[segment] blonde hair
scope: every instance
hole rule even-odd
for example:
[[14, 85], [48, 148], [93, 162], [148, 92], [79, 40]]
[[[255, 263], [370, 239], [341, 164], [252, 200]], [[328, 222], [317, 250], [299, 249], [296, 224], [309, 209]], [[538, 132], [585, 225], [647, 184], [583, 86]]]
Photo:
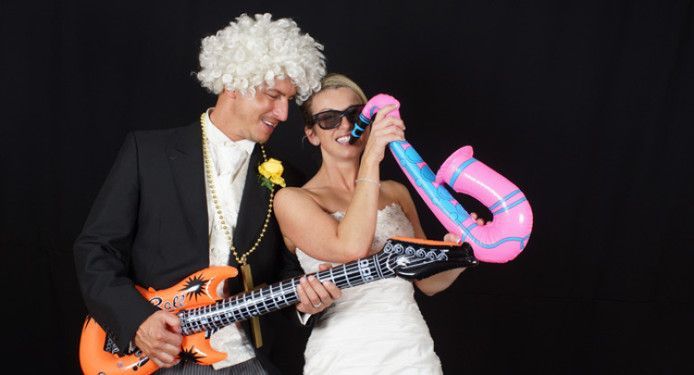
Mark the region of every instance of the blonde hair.
[[352, 80], [348, 77], [342, 74], [336, 73], [329, 73], [321, 80], [320, 89], [316, 91], [305, 101], [301, 104], [300, 108], [304, 118], [305, 126], [309, 127], [309, 128], [313, 126], [312, 120], [311, 107], [313, 97], [317, 94], [326, 89], [348, 88], [354, 92], [358, 97], [362, 105], [365, 104], [368, 100], [362, 89]]
[[322, 45], [307, 34], [303, 34], [295, 22], [288, 18], [273, 20], [270, 13], [256, 14], [254, 19], [243, 13], [226, 27], [215, 34], [203, 39], [199, 57], [201, 69], [196, 75], [203, 87], [216, 94], [220, 93], [225, 89], [232, 91], [238, 91], [245, 95], [255, 95], [255, 90], [263, 84], [273, 87], [275, 79], [290, 78], [297, 89], [296, 101], [299, 105], [320, 87], [320, 81], [326, 72]]

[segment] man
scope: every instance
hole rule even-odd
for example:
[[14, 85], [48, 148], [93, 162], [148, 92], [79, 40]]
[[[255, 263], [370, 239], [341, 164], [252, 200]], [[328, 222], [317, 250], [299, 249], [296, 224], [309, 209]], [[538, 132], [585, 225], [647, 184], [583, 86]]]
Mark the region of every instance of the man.
[[[77, 273], [84, 299], [90, 315], [109, 332], [117, 347], [124, 351], [134, 344], [165, 373], [200, 374], [274, 373], [278, 371], [266, 358], [272, 346], [272, 331], [244, 322], [242, 329], [232, 324], [212, 334], [210, 339], [213, 349], [228, 353], [227, 359], [212, 366], [178, 363], [182, 337], [180, 323], [176, 315], [153, 306], [135, 289], [134, 285], [160, 290], [170, 287], [197, 271], [212, 265], [232, 265], [240, 269], [241, 275], [227, 282], [222, 294], [233, 295], [260, 283], [271, 283], [302, 272], [295, 258], [285, 249], [272, 210], [273, 184], [282, 184], [282, 178], [277, 173], [259, 185], [258, 166], [270, 156], [263, 146], [278, 125], [287, 118], [288, 102], [295, 97], [299, 103], [318, 88], [325, 69], [322, 46], [288, 19], [271, 20], [271, 14], [257, 15], [253, 18], [244, 14], [214, 35], [203, 39], [198, 77], [202, 85], [217, 95], [216, 105], [202, 114], [199, 121], [190, 126], [165, 130], [133, 132], [129, 134], [74, 246]], [[296, 310], [304, 314], [318, 314], [340, 296], [340, 291], [332, 284], [302, 278]]]

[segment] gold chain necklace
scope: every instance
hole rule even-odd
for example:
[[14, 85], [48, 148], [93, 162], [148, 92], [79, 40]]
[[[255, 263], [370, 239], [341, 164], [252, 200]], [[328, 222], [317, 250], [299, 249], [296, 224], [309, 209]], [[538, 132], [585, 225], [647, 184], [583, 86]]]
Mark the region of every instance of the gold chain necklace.
[[[209, 154], [208, 142], [205, 124], [205, 111], [201, 116], [200, 120], [202, 131], [202, 143], [204, 166], [208, 184], [216, 212], [228, 243], [229, 248], [235, 259], [240, 266], [243, 286], [245, 293], [254, 289], [253, 280], [250, 264], [247, 263], [247, 258], [257, 249], [265, 234], [271, 217], [274, 195], [274, 189], [271, 188], [266, 216], [261, 231], [257, 239], [250, 249], [241, 256], [238, 255], [237, 250], [233, 244], [230, 230], [224, 218], [222, 210], [216, 192], [214, 182], [214, 177], [211, 171], [212, 167], [212, 161]], [[250, 318], [251, 329], [255, 346], [256, 348], [260, 348], [263, 344], [258, 316], [255, 316]], [[259, 143], [262, 154], [263, 160], [267, 162], [267, 156], [263, 145]]]
[[[271, 217], [274, 195], [274, 189], [270, 191], [269, 201], [265, 219], [259, 236], [251, 248], [241, 256], [238, 255], [236, 247], [233, 245], [231, 233], [227, 224], [224, 218], [222, 210], [215, 190], [214, 177], [211, 171], [212, 165], [212, 161], [209, 154], [209, 149], [205, 124], [205, 112], [201, 117], [202, 137], [204, 166], [210, 191], [215, 208], [216, 213], [218, 217], [228, 243], [230, 250], [238, 264], [243, 265], [247, 264], [247, 258], [255, 251], [265, 235]], [[264, 161], [267, 161], [267, 156], [263, 145], [260, 143], [260, 147]]]

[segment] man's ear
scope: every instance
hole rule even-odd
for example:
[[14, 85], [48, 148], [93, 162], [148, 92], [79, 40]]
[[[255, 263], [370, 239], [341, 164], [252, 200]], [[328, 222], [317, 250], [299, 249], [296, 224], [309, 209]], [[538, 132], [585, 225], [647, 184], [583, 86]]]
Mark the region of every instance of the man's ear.
[[315, 146], [319, 146], [320, 145], [320, 141], [315, 131], [315, 128], [311, 128], [305, 127], [304, 130], [306, 137], [311, 144]]

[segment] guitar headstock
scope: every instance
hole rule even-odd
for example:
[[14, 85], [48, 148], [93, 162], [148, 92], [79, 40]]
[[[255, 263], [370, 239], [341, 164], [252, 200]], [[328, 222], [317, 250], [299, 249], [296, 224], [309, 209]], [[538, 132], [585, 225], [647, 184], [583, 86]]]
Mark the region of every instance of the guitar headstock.
[[382, 250], [379, 254], [379, 259], [385, 259], [386, 266], [394, 271], [397, 276], [407, 279], [422, 279], [444, 271], [456, 268], [477, 266], [479, 262], [475, 257], [471, 247], [467, 242], [460, 245], [450, 242], [437, 241], [400, 237], [394, 237], [387, 240]]

